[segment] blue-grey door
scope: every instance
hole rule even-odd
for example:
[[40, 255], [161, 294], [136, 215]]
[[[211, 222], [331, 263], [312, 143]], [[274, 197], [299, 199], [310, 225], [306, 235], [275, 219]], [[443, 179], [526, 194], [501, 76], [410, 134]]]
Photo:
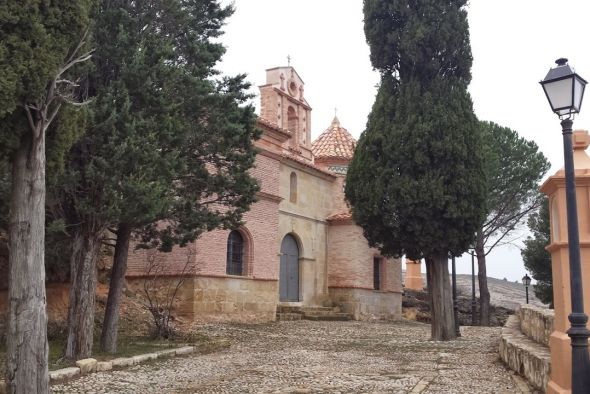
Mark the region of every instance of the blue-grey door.
[[283, 239], [281, 245], [280, 270], [280, 280], [279, 285], [280, 297], [280, 301], [288, 302], [299, 301], [299, 251], [297, 243], [292, 235], [286, 235]]

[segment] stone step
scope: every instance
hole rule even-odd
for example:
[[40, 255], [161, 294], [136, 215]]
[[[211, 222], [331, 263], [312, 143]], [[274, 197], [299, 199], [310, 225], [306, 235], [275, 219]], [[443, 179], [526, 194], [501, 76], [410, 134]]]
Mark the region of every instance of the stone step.
[[277, 308], [277, 320], [300, 320], [302, 319], [320, 321], [344, 321], [351, 320], [352, 316], [347, 313], [342, 313], [340, 307], [310, 306], [302, 306], [280, 305]]
[[521, 332], [520, 327], [520, 318], [516, 315], [511, 315], [502, 329], [499, 348], [500, 357], [508, 367], [526, 378], [532, 386], [545, 392], [551, 368], [550, 352], [548, 347], [540, 344], [530, 339]]
[[352, 316], [347, 313], [338, 312], [320, 313], [307, 313], [303, 314], [303, 319], [307, 320], [318, 321], [347, 321], [352, 320]]
[[281, 305], [277, 305], [277, 313], [299, 313], [322, 312], [341, 312], [340, 307], [336, 306], [335, 307], [313, 306], [299, 306]]
[[276, 316], [278, 321], [290, 321], [301, 320], [303, 316], [301, 313], [279, 313], [277, 312]]

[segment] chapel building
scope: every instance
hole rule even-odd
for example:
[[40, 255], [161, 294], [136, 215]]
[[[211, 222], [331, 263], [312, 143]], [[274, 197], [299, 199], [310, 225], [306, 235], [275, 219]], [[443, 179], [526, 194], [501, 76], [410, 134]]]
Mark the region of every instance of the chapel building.
[[311, 141], [311, 108], [305, 97], [304, 82], [292, 66], [272, 68], [266, 71], [266, 84], [260, 86], [261, 108], [257, 124], [263, 134], [256, 144], [259, 150], [252, 173], [258, 180], [261, 187], [257, 201], [244, 216], [242, 227], [231, 230], [217, 230], [205, 233], [188, 248], [176, 248], [170, 253], [160, 253], [155, 257], [143, 249], [130, 252], [127, 279], [130, 286], [139, 286], [145, 279], [148, 260], [160, 259], [166, 276], [171, 280], [181, 274], [186, 277], [180, 292], [177, 312], [186, 318], [202, 321], [271, 321], [276, 319], [277, 308], [281, 306], [317, 307], [336, 306], [356, 319], [397, 319], [401, 317], [401, 260], [382, 257], [376, 249], [370, 248], [361, 228], [353, 223], [343, 192], [347, 168], [353, 156], [356, 141], [335, 117], [331, 124], [315, 141]]

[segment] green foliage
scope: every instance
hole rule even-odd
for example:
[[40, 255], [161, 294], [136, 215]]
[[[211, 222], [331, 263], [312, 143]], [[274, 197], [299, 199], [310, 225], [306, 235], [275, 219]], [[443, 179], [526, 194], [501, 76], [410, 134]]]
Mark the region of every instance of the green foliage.
[[544, 303], [553, 304], [552, 272], [551, 265], [551, 257], [549, 253], [545, 248], [550, 242], [550, 226], [549, 203], [548, 198], [545, 197], [537, 211], [530, 215], [528, 222], [528, 227], [533, 234], [524, 241], [524, 247], [521, 251], [521, 253], [526, 269], [530, 271], [531, 275], [537, 282], [534, 286], [535, 295]]
[[232, 7], [222, 7], [214, 0], [162, 1], [151, 2], [104, 1], [97, 17], [95, 32], [97, 48], [94, 58], [95, 69], [90, 78], [90, 92], [95, 98], [89, 109], [88, 131], [70, 153], [65, 175], [60, 183], [61, 210], [68, 223], [92, 222], [102, 227], [124, 223], [135, 230], [140, 230], [144, 243], [166, 249], [177, 242], [183, 244], [195, 238], [200, 232], [221, 226], [234, 227], [254, 200], [258, 186], [247, 171], [253, 166], [255, 154], [251, 139], [258, 136], [253, 108], [245, 103], [250, 97], [244, 92], [249, 86], [242, 76], [219, 78], [214, 66], [224, 52], [223, 46], [211, 40], [220, 35], [223, 22], [232, 12]]
[[500, 244], [511, 231], [517, 227], [528, 214], [539, 206], [541, 199], [538, 189], [538, 183], [551, 165], [533, 140], [529, 141], [519, 136], [517, 132], [490, 122], [479, 122], [483, 134], [486, 177], [488, 181], [487, 208], [487, 218], [479, 230], [488, 254], [496, 245]]
[[471, 78], [472, 57], [470, 48], [466, 6], [467, 0], [438, 1], [434, 0], [364, 0], [364, 22], [366, 38], [370, 48], [370, 56], [373, 67], [385, 74], [398, 75], [402, 80], [411, 77], [419, 78], [423, 82], [439, 78], [455, 77], [467, 85]]
[[[24, 110], [25, 105], [39, 108], [48, 96], [51, 84], [81, 41], [91, 22], [89, 16], [94, 3], [92, 0], [69, 1], [52, 1], [29, 0], [25, 1], [7, 1], [0, 3], [0, 232], [7, 232], [11, 182], [11, 155], [31, 129]], [[55, 97], [48, 105], [47, 114], [59, 108], [59, 113], [46, 131], [46, 181], [48, 185], [54, 184], [63, 170], [65, 155], [73, 143], [83, 131], [86, 112], [67, 104], [59, 93]], [[54, 262], [63, 258], [64, 251], [61, 244], [53, 244], [51, 214], [47, 220], [49, 228], [46, 241], [46, 258], [47, 278], [53, 278], [55, 273], [62, 278], [63, 264]], [[60, 78], [79, 82], [86, 71], [84, 64], [80, 63], [65, 71]], [[89, 44], [87, 39], [83, 48], [88, 49]], [[74, 100], [81, 97], [68, 97]]]
[[29, 128], [22, 106], [26, 104], [33, 104], [46, 93], [47, 85], [55, 76], [67, 57], [79, 41], [89, 24], [89, 12], [92, 0], [82, 0], [78, 1], [62, 0], [48, 2], [40, 0], [13, 0], [0, 3], [0, 158], [9, 155], [18, 145], [22, 136]]
[[395, 256], [405, 254], [412, 259], [437, 256], [459, 255], [468, 248], [482, 220], [485, 194], [485, 180], [480, 149], [481, 139], [471, 101], [466, 89], [470, 78], [471, 55], [464, 1], [439, 2], [428, 0], [416, 1], [364, 0], [365, 31], [370, 48], [372, 65], [382, 73], [381, 85], [365, 131], [361, 136], [348, 172], [345, 194], [352, 207], [353, 219], [362, 227], [370, 244], [381, 249], [383, 254]]
[[470, 244], [475, 232], [481, 221], [485, 187], [480, 157], [476, 148], [480, 142], [469, 98], [462, 89], [448, 89], [447, 81], [441, 81], [428, 91], [421, 94], [417, 82], [401, 84], [397, 100], [395, 96], [397, 88], [391, 77], [384, 77], [365, 132], [361, 137], [348, 172], [345, 194], [351, 203], [355, 222], [362, 226], [369, 243], [388, 255], [400, 256], [404, 254], [413, 259], [449, 253], [458, 257]]

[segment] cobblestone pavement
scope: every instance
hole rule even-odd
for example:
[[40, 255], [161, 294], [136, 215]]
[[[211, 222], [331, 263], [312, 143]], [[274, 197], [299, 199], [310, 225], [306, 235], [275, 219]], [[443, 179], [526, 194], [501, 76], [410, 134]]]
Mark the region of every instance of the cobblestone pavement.
[[429, 341], [430, 325], [412, 322], [322, 322], [298, 321], [255, 325], [204, 325], [199, 329], [208, 336], [229, 339], [231, 346], [215, 353], [162, 360], [121, 370], [91, 374], [64, 385], [56, 385], [52, 387], [54, 393], [450, 393], [530, 393], [527, 385], [504, 367], [498, 359], [498, 340], [501, 328], [462, 327], [462, 339], [446, 342]]

